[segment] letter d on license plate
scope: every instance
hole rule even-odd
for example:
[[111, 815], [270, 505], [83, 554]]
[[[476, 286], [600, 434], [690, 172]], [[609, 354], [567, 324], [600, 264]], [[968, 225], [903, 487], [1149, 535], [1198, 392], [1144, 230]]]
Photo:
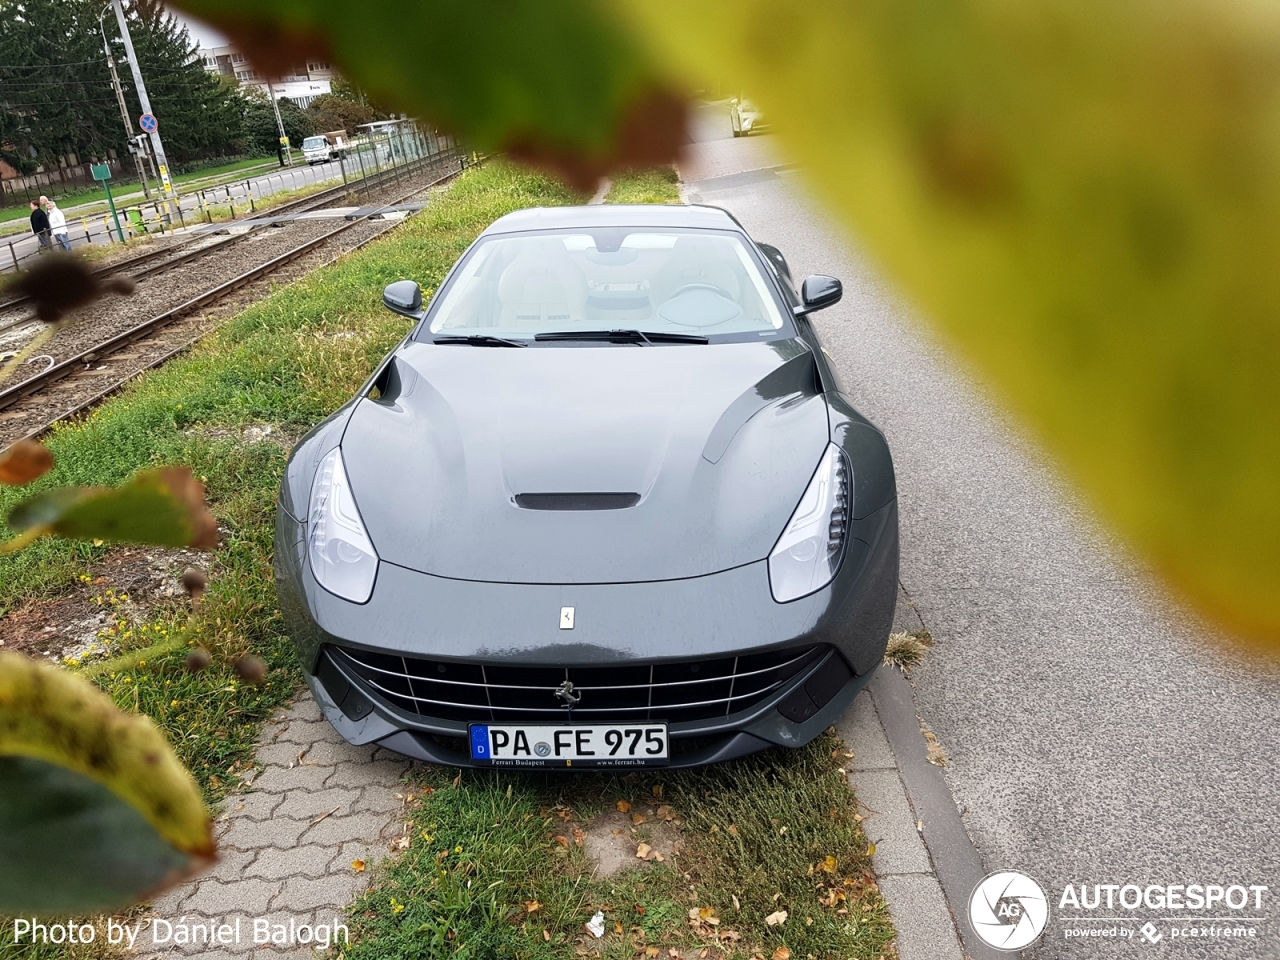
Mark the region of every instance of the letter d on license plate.
[[667, 763], [669, 756], [667, 723], [656, 722], [639, 724], [589, 724], [556, 726], [546, 725], [472, 724], [469, 729], [470, 752], [472, 760], [500, 766], [638, 766]]

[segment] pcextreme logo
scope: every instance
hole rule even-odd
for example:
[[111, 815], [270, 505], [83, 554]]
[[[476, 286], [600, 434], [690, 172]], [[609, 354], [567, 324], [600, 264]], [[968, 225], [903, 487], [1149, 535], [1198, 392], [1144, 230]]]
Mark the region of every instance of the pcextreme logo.
[[988, 876], [975, 887], [969, 902], [969, 915], [972, 927], [982, 941], [995, 949], [1013, 951], [1025, 948], [1041, 936], [1049, 920], [1049, 903], [1044, 891], [1036, 881], [1022, 873], [1011, 871], [1001, 871]]

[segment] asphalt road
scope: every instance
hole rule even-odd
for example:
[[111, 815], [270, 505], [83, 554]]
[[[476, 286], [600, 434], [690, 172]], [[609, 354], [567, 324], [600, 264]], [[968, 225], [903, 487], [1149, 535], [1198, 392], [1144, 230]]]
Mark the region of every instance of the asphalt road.
[[[1011, 869], [1030, 874], [1050, 893], [1051, 918], [1044, 937], [1027, 955], [1041, 958], [1131, 956], [1275, 958], [1280, 950], [1280, 666], [1232, 656], [1211, 632], [1171, 601], [1054, 476], [1044, 455], [961, 367], [847, 237], [826, 220], [795, 171], [774, 168], [690, 182], [691, 199], [726, 207], [759, 239], [780, 246], [797, 278], [817, 272], [844, 280], [844, 302], [818, 315], [817, 325], [855, 404], [887, 433], [897, 465], [903, 538], [902, 590], [937, 643], [913, 679], [919, 711], [951, 757], [945, 773], [968, 830], [989, 871]], [[1263, 918], [1253, 939], [1174, 938], [1167, 919], [1186, 910], [1058, 910], [1061, 891], [1068, 884], [1268, 884], [1262, 910], [1210, 912]], [[746, 141], [723, 144], [718, 112], [710, 112], [696, 126], [693, 170], [732, 169], [724, 158]], [[1118, 928], [1123, 922], [1070, 923], [1077, 916], [1134, 917], [1130, 930], [1152, 919], [1161, 941], [1067, 940], [1067, 928]], [[698, 162], [700, 149], [719, 158], [719, 165]]]

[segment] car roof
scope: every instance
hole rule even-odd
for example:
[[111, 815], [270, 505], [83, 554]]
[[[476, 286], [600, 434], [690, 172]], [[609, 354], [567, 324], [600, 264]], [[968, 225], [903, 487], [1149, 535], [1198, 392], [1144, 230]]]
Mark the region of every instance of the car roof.
[[580, 206], [527, 208], [510, 213], [498, 219], [484, 231], [484, 235], [543, 230], [601, 227], [683, 227], [742, 231], [741, 226], [728, 212], [720, 208], [703, 205], [665, 204], [596, 204]]

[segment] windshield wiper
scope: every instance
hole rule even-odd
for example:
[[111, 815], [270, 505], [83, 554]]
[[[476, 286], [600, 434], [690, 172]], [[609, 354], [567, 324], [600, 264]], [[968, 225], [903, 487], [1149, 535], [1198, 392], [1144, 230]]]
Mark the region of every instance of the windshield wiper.
[[536, 334], [534, 339], [538, 341], [602, 341], [622, 343], [653, 343], [706, 344], [710, 341], [704, 336], [678, 333], [644, 332], [633, 329], [565, 331], [548, 332]]
[[522, 347], [527, 346], [526, 342], [489, 335], [477, 334], [475, 335], [453, 335], [436, 337], [432, 342], [438, 344], [457, 344], [486, 347]]

